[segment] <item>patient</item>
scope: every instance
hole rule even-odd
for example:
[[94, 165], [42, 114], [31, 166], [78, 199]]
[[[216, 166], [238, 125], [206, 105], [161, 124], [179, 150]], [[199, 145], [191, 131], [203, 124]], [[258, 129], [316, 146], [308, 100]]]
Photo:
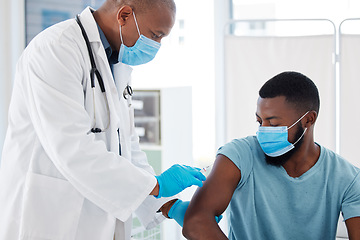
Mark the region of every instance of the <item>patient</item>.
[[[320, 102], [317, 87], [308, 77], [296, 72], [283, 72], [266, 82], [260, 90], [257, 104], [256, 117], [260, 126], [256, 135], [234, 140], [226, 144], [218, 150], [217, 157], [213, 168], [203, 187], [199, 188], [191, 201], [185, 216], [183, 232], [184, 236], [189, 239], [218, 240], [224, 239], [241, 240], [260, 240], [267, 239], [286, 240], [290, 239], [299, 240], [315, 239], [322, 240], [335, 239], [337, 224], [340, 212], [342, 212], [348, 231], [350, 240], [360, 239], [360, 170], [330, 150], [314, 142], [314, 131], [315, 123], [319, 113]], [[228, 207], [229, 235], [227, 238], [217, 224], [214, 218], [224, 212]], [[358, 124], [358, 119], [354, 119], [354, 125]]]

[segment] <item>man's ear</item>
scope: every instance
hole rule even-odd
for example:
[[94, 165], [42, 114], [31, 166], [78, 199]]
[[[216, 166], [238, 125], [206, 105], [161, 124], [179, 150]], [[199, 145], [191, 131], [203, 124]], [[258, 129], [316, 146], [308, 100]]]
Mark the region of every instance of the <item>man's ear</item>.
[[315, 124], [318, 115], [316, 111], [309, 111], [309, 113], [305, 116], [306, 124], [305, 122], [305, 127], [308, 128]]
[[121, 26], [124, 26], [126, 24], [129, 17], [132, 13], [133, 11], [131, 7], [127, 5], [123, 6], [119, 9], [119, 10], [117, 14], [117, 18], [118, 22]]

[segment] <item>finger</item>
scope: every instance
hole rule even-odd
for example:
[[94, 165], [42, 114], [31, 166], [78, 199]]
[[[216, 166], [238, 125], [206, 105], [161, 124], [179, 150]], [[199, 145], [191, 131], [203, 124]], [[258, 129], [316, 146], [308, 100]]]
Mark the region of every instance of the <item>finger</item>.
[[200, 171], [201, 169], [202, 168], [193, 167], [185, 165], [182, 165], [185, 169], [192, 170]]
[[182, 165], [179, 164], [175, 164], [170, 167], [171, 168], [176, 169], [183, 168]]
[[200, 168], [196, 168], [184, 165], [183, 164], [184, 170], [193, 176], [201, 181], [205, 181], [206, 179], [207, 178], [203, 175], [204, 174], [200, 172], [201, 169]]
[[202, 181], [199, 180], [195, 178], [191, 181], [190, 180], [190, 184], [189, 187], [193, 185], [197, 185], [198, 187], [202, 187], [203, 185]]
[[191, 187], [191, 186], [195, 185], [199, 187], [202, 187], [203, 185], [202, 181], [198, 180], [200, 179], [194, 178], [188, 178], [185, 184], [185, 188]]
[[203, 175], [204, 174], [199, 171], [194, 171], [190, 173], [192, 174], [192, 175], [198, 179], [202, 181], [205, 181], [206, 179], [207, 178]]
[[203, 174], [203, 173], [200, 172], [201, 169], [199, 168], [192, 167], [184, 165], [183, 164], [183, 168], [189, 173], [198, 179], [205, 182], [206, 178]]

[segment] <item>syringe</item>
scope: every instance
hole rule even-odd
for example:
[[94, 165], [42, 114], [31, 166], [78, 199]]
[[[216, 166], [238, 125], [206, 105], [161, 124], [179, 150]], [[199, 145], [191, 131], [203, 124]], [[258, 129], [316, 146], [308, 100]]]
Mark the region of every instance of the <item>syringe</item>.
[[200, 171], [202, 174], [207, 175], [209, 174], [209, 170], [211, 170], [211, 167], [214, 165], [212, 164], [210, 165], [209, 165], [205, 167], [203, 167]]

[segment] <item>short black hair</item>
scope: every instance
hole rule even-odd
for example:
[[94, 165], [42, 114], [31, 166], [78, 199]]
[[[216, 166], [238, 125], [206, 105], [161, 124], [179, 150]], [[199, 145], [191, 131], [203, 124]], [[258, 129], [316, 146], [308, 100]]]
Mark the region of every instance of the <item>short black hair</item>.
[[173, 11], [175, 14], [176, 10], [176, 5], [174, 1], [175, 0], [111, 0], [113, 1], [118, 5], [122, 6], [127, 5], [131, 7], [132, 7], [132, 9], [138, 13], [140, 12], [144, 12], [154, 7], [166, 7]]
[[287, 102], [294, 105], [295, 108], [300, 111], [315, 111], [319, 114], [320, 102], [318, 90], [316, 86], [313, 81], [306, 76], [298, 72], [291, 71], [287, 71], [279, 74], [275, 76], [269, 80], [263, 85], [259, 91], [259, 96], [262, 98], [272, 98], [280, 96], [284, 96]]

